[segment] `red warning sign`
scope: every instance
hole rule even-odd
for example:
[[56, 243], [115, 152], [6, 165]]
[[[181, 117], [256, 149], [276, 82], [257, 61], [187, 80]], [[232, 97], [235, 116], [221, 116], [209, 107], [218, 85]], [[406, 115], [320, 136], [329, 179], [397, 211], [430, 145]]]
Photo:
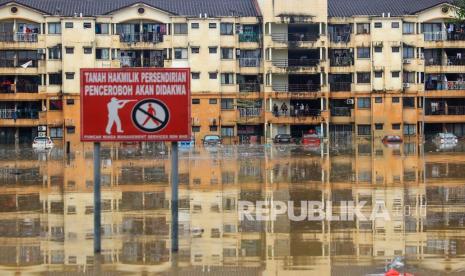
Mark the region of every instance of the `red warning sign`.
[[91, 141], [95, 142], [108, 141], [185, 141], [191, 139], [190, 92], [190, 68], [138, 68], [106, 69], [81, 69], [81, 141]]

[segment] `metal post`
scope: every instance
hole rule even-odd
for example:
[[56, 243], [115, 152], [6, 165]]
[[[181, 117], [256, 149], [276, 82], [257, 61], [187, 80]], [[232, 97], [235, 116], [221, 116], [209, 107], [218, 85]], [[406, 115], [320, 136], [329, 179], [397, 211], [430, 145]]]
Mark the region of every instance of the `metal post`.
[[171, 213], [172, 217], [171, 240], [171, 252], [173, 253], [178, 251], [178, 226], [179, 228], [178, 221], [178, 142], [172, 142], [171, 145]]
[[93, 154], [94, 162], [94, 253], [101, 253], [101, 184], [101, 173], [100, 150], [100, 142], [94, 142], [94, 150]]

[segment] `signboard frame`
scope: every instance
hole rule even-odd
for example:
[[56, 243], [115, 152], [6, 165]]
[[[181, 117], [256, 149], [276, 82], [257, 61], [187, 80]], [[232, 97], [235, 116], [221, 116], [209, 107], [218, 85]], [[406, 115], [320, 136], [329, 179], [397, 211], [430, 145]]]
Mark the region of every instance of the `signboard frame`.
[[[80, 129], [80, 140], [83, 142], [173, 142], [190, 140], [192, 136], [191, 107], [191, 77], [190, 68], [168, 68], [148, 67], [146, 68], [139, 67], [135, 68], [80, 68], [80, 118], [81, 122]], [[163, 133], [163, 135], [168, 137], [161, 139], [152, 139], [148, 138], [144, 139], [104, 138], [89, 138], [84, 136], [88, 134], [93, 135], [85, 132], [84, 114], [85, 110], [84, 89], [86, 83], [84, 79], [84, 74], [87, 72], [165, 72], [185, 72], [186, 76], [186, 82], [184, 83], [186, 90], [186, 94], [181, 97], [185, 97], [187, 109], [185, 125], [182, 127], [187, 131], [181, 135], [187, 138], [174, 138], [169, 136], [176, 134], [167, 133]], [[160, 96], [155, 95], [151, 96], [136, 96], [139, 97], [137, 104], [142, 101], [151, 99], [160, 101]], [[171, 113], [170, 117], [178, 116], [175, 108], [169, 104], [166, 104]], [[143, 131], [147, 136], [148, 131], [144, 131], [136, 126], [134, 127], [139, 129], [142, 135]], [[167, 123], [160, 131], [170, 125], [170, 122]], [[132, 86], [138, 85], [138, 83], [133, 83]], [[135, 119], [131, 114], [131, 120]], [[107, 98], [111, 96], [103, 96]], [[168, 96], [164, 95], [162, 98]], [[153, 131], [156, 133], [159, 131]], [[113, 135], [117, 137], [119, 135]]]

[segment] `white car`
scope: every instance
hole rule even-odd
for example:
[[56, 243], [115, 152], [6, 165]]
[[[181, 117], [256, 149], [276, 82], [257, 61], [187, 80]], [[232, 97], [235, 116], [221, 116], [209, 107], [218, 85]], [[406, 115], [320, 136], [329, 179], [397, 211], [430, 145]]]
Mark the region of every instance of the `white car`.
[[50, 149], [54, 147], [54, 144], [50, 137], [46, 136], [44, 137], [35, 137], [33, 142], [32, 147], [35, 149]]
[[456, 144], [458, 141], [458, 137], [451, 133], [437, 133], [433, 139], [434, 142], [442, 144]]

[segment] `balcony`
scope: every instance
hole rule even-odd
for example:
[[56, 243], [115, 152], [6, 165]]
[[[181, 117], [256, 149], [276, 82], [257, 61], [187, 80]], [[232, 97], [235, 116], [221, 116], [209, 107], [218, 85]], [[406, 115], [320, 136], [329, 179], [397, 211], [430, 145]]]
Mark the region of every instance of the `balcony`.
[[351, 115], [351, 108], [349, 107], [332, 107], [330, 111], [331, 116], [346, 117], [350, 117]]
[[336, 82], [328, 84], [330, 85], [330, 91], [333, 92], [349, 92], [351, 91], [352, 83], [350, 82]]
[[294, 92], [318, 92], [322, 89], [320, 84], [276, 84], [272, 86], [273, 91], [276, 92], [291, 92], [291, 94]]
[[449, 33], [444, 30], [445, 31], [428, 32], [424, 32], [424, 40], [427, 41], [465, 41], [465, 32], [463, 32]]
[[260, 40], [260, 35], [259, 33], [255, 33], [251, 32], [253, 33], [243, 33], [239, 34], [239, 42], [244, 43], [258, 43]]
[[426, 90], [465, 90], [465, 81], [445, 81], [447, 82], [428, 83], [425, 84], [425, 86]]
[[34, 43], [38, 42], [38, 33], [34, 33], [10, 32], [3, 32], [1, 33], [0, 34], [0, 42], [23, 42]]
[[328, 27], [328, 33], [330, 40], [330, 42], [335, 43], [349, 43], [351, 38], [351, 25], [347, 24], [329, 24]]
[[447, 107], [439, 109], [432, 110], [431, 107], [426, 110], [426, 114], [424, 114], [429, 116], [429, 115], [433, 116], [440, 115], [452, 115], [450, 116], [459, 115], [465, 115], [465, 106], [447, 106]]
[[278, 73], [295, 72], [300, 72], [317, 73], [319, 68], [318, 67], [320, 60], [318, 59], [308, 59], [302, 58], [300, 59], [274, 59], [272, 60], [272, 64], [275, 68], [274, 72]]
[[120, 42], [127, 43], [134, 43], [141, 42], [154, 43], [154, 44], [163, 42], [165, 33], [119, 33], [120, 38]]
[[298, 108], [291, 106], [290, 112], [269, 112], [268, 120], [270, 123], [289, 124], [315, 124], [320, 122], [321, 116], [321, 110], [317, 109], [306, 109], [302, 110]]
[[121, 66], [122, 67], [164, 67], [164, 62], [163, 58], [135, 58], [127, 56], [123, 56], [119, 58]]
[[239, 92], [245, 92], [249, 93], [256, 92], [261, 92], [261, 87], [260, 83], [240, 83], [238, 84], [239, 88]]
[[246, 123], [253, 124], [260, 123], [262, 118], [262, 108], [238, 108], [238, 123]]
[[261, 59], [259, 58], [246, 58], [240, 57], [239, 60], [239, 66], [242, 67], [260, 67], [261, 61]]
[[278, 43], [282, 43], [286, 45], [288, 47], [295, 47], [312, 46], [308, 44], [312, 44], [316, 42], [320, 37], [319, 33], [272, 33], [271, 36], [273, 42]]
[[352, 57], [348, 56], [334, 56], [330, 57], [330, 66], [337, 67], [348, 67], [353, 65], [354, 64], [354, 60]]

